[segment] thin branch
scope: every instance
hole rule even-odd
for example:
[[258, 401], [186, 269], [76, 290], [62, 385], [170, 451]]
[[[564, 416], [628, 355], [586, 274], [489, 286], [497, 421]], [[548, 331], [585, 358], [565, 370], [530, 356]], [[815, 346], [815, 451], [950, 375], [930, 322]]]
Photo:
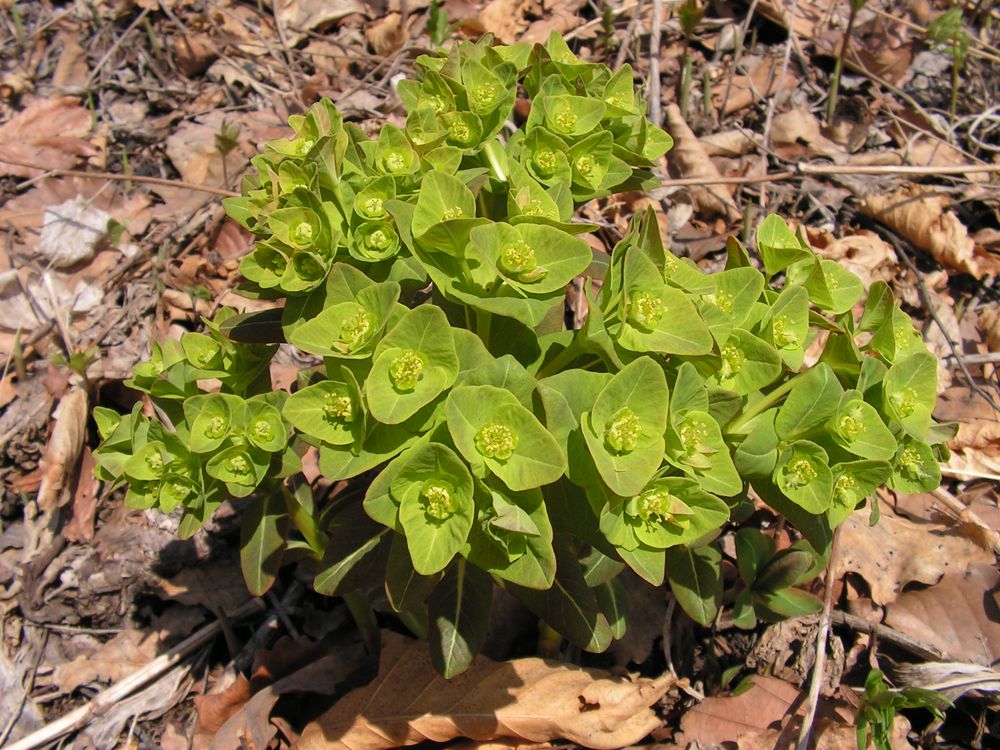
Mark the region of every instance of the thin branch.
[[[67, 734], [83, 727], [93, 718], [102, 714], [179, 663], [189, 655], [208, 643], [218, 635], [222, 627], [218, 620], [207, 625], [165, 653], [97, 695], [89, 702], [5, 748], [8, 750], [35, 750], [51, 743]], [[258, 612], [265, 608], [262, 600], [254, 598], [230, 614], [230, 619], [236, 620]]]
[[904, 649], [925, 660], [952, 660], [950, 656], [933, 646], [888, 626], [880, 624], [874, 624], [861, 617], [838, 610], [832, 610], [831, 615], [831, 622], [835, 625], [845, 626], [853, 630], [873, 635], [882, 640]]
[[797, 750], [808, 750], [810, 738], [824, 679], [827, 645], [830, 628], [834, 589], [836, 581], [841, 535], [837, 529], [834, 533], [830, 555], [827, 565], [823, 609], [820, 618], [816, 641], [816, 650], [806, 712], [801, 725], [797, 746]]
[[658, 127], [662, 124], [663, 118], [660, 73], [660, 57], [662, 14], [662, 0], [652, 0], [652, 11], [650, 45], [650, 68], [648, 78], [649, 88], [647, 93], [648, 99], [649, 119]]
[[[83, 179], [89, 179], [143, 183], [181, 189], [198, 191], [226, 197], [237, 197], [241, 194], [229, 190], [176, 180], [150, 176], [118, 174], [107, 172], [90, 172], [81, 170], [63, 169], [48, 169], [43, 165], [15, 160], [0, 156], [0, 162], [32, 169], [40, 170], [46, 173], [39, 177], [75, 177]], [[32, 181], [40, 179], [36, 176]]]

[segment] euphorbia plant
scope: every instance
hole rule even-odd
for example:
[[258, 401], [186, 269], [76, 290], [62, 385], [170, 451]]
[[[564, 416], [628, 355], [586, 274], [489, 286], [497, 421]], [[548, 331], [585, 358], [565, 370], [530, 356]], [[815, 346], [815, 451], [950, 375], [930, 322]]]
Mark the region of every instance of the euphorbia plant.
[[[737, 624], [813, 610], [816, 600], [795, 587], [821, 568], [834, 527], [883, 484], [906, 492], [934, 488], [946, 430], [932, 424], [936, 363], [884, 284], [874, 285], [858, 317], [864, 289], [855, 275], [820, 257], [778, 217], [768, 217], [756, 230], [762, 272], [738, 242], [730, 240], [726, 269], [712, 275], [664, 250], [653, 215], [643, 212], [608, 256], [579, 238], [597, 227], [573, 221], [576, 206], [600, 196], [655, 184], [650, 167], [670, 148], [670, 137], [647, 122], [631, 71], [583, 62], [555, 35], [545, 46], [457, 43], [447, 55], [418, 57], [416, 78], [398, 84], [408, 114], [403, 129], [387, 123], [373, 140], [324, 101], [290, 122], [295, 136], [268, 143], [228, 213], [258, 237], [255, 249], [242, 263], [245, 295], [285, 303], [253, 316], [223, 310], [205, 332], [158, 344], [131, 382], [154, 408], [121, 416], [103, 407], [94, 413], [104, 442], [96, 452], [101, 478], [128, 483], [128, 505], [182, 511], [180, 532], [190, 536], [229, 498], [243, 498], [242, 565], [254, 593], [269, 588], [283, 559], [293, 558], [314, 573], [317, 592], [353, 596], [384, 584], [388, 602], [415, 631], [429, 635], [438, 667], [448, 675], [463, 670], [484, 640], [493, 585], [501, 585], [579, 647], [600, 651], [622, 632], [616, 576], [627, 567], [656, 586], [668, 581], [685, 611], [704, 624], [731, 605]], [[737, 534], [739, 580], [724, 592], [718, 538], [731, 525], [744, 525], [758, 499], [789, 519], [803, 539], [787, 551], [751, 527]], [[272, 390], [267, 363], [283, 341], [316, 358], [290, 393]], [[300, 477], [300, 457], [312, 445], [327, 481], [350, 480], [347, 491], [317, 499]], [[565, 288], [582, 275], [589, 312], [580, 330], [566, 329]], [[512, 125], [514, 101], [522, 90], [532, 101], [526, 122]]]

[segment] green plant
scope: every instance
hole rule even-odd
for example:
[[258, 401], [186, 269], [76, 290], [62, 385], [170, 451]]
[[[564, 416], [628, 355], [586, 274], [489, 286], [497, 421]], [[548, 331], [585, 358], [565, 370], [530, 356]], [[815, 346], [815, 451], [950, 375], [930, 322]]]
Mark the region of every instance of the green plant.
[[944, 50], [952, 59], [951, 91], [949, 105], [949, 111], [953, 121], [956, 114], [960, 74], [964, 68], [969, 49], [969, 37], [964, 27], [962, 9], [961, 5], [955, 5], [932, 21], [927, 27], [927, 35], [932, 44]]
[[[269, 143], [227, 211], [259, 239], [242, 264], [245, 296], [285, 301], [283, 307], [247, 316], [224, 310], [200, 332], [158, 344], [130, 382], [156, 405], [156, 416], [94, 411], [104, 443], [95, 451], [101, 479], [128, 482], [128, 505], [182, 510], [180, 534], [192, 535], [227, 498], [244, 498], [242, 554], [245, 577], [255, 594], [271, 585], [284, 556], [310, 569], [318, 592], [348, 596], [353, 613], [364, 612], [356, 592], [384, 585], [388, 602], [415, 631], [428, 634], [438, 668], [450, 676], [465, 668], [485, 637], [493, 585], [501, 585], [576, 646], [598, 652], [624, 631], [618, 575], [627, 566], [656, 586], [668, 580], [684, 609], [702, 624], [731, 604], [741, 625], [811, 607], [809, 597], [793, 589], [820, 565], [835, 526], [885, 482], [901, 491], [930, 490], [940, 480], [936, 459], [949, 432], [931, 422], [937, 363], [884, 283], [873, 285], [859, 320], [853, 313], [865, 291], [856, 276], [820, 257], [777, 216], [768, 217], [756, 231], [764, 271], [731, 239], [726, 269], [712, 275], [664, 250], [653, 213], [641, 213], [609, 256], [579, 238], [597, 227], [572, 221], [576, 206], [612, 192], [656, 185], [649, 168], [672, 145], [669, 136], [649, 124], [629, 66], [617, 72], [580, 60], [554, 34], [546, 46], [459, 43], [443, 56], [420, 56], [417, 78], [398, 85], [409, 112], [404, 129], [388, 124], [371, 140], [324, 101], [290, 121], [295, 135]], [[723, 595], [719, 536], [729, 523], [743, 524], [753, 510], [750, 489], [798, 528], [805, 540], [782, 552], [756, 531], [739, 532], [741, 585]], [[280, 341], [316, 357], [291, 394], [273, 390], [267, 365]], [[302, 453], [315, 445], [323, 477], [350, 487], [329, 498], [316, 498], [298, 477]], [[589, 313], [580, 330], [566, 329], [566, 286], [581, 276]], [[526, 123], [508, 129], [519, 85], [532, 100]], [[213, 394], [198, 385], [211, 377], [221, 385]]]
[[867, 748], [869, 736], [878, 750], [890, 750], [896, 712], [900, 710], [917, 708], [929, 710], [939, 722], [944, 721], [944, 711], [952, 705], [951, 701], [944, 696], [931, 690], [912, 687], [897, 689], [890, 688], [886, 683], [882, 671], [875, 669], [869, 673], [865, 683], [865, 690], [858, 708], [856, 723], [857, 727], [857, 745], [860, 750]]

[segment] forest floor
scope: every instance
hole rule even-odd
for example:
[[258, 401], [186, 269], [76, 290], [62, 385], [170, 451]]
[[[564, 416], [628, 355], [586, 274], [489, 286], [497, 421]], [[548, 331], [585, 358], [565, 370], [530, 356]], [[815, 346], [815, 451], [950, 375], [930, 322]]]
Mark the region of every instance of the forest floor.
[[[267, 597], [252, 599], [240, 574], [236, 514], [227, 505], [189, 541], [177, 540], [177, 516], [131, 510], [92, 474], [96, 433], [88, 413], [95, 404], [127, 409], [134, 400], [123, 383], [157, 340], [195, 329], [222, 304], [249, 310], [255, 304], [232, 293], [252, 238], [224, 214], [220, 198], [233, 192], [261, 144], [287, 132], [286, 119], [324, 96], [367, 132], [405, 117], [393, 84], [442, 36], [542, 42], [555, 30], [585, 59], [632, 67], [653, 90], [649, 112], [674, 138], [660, 190], [595, 201], [581, 209], [609, 251], [639, 207], [653, 206], [670, 249], [710, 269], [720, 266], [729, 234], [752, 243], [752, 226], [775, 212], [803, 227], [815, 250], [871, 282], [886, 280], [940, 361], [938, 420], [959, 422], [940, 490], [918, 495], [880, 494], [878, 526], [859, 516], [845, 522], [832, 575], [832, 634], [813, 735], [822, 747], [851, 748], [860, 689], [873, 666], [890, 673], [895, 684], [962, 693], [940, 725], [921, 707], [889, 718], [894, 748], [929, 741], [956, 747], [997, 747], [1000, 640], [1000, 506], [1000, 313], [997, 284], [1000, 250], [1000, 15], [993, 2], [966, 1], [960, 25], [942, 41], [943, 0], [871, 0], [858, 11], [835, 113], [824, 111], [851, 3], [832, 0], [720, 0], [704, 3], [561, 0], [448, 0], [432, 12], [425, 0], [101, 0], [0, 2], [0, 353], [5, 363], [0, 380], [0, 613], [0, 746], [43, 747], [57, 741], [83, 748], [281, 748], [295, 745], [308, 722], [377, 670], [341, 601], [319, 596], [289, 568]], [[794, 747], [806, 708], [819, 626], [817, 616], [741, 631], [722, 621], [705, 630], [682, 618], [663, 591], [634, 584], [632, 628], [606, 656], [581, 662], [610, 671], [578, 672], [572, 690], [610, 691], [606, 680], [627, 670], [644, 676], [611, 723], [650, 721], [642, 744], [663, 747]], [[540, 655], [580, 665], [582, 654], [546, 637], [512, 603], [494, 629], [491, 653], [506, 657]], [[407, 663], [412, 646], [390, 638], [382, 650], [403, 665], [391, 679], [401, 695], [435, 688], [434, 676]], [[587, 736], [587, 710], [550, 718], [569, 742]], [[675, 672], [682, 679], [651, 706], [635, 696]], [[411, 727], [438, 740], [463, 736], [454, 723], [428, 724]], [[528, 730], [489, 747], [538, 747]], [[286, 359], [271, 372], [277, 382], [293, 382], [297, 366]], [[954, 77], [956, 49], [968, 49]]]

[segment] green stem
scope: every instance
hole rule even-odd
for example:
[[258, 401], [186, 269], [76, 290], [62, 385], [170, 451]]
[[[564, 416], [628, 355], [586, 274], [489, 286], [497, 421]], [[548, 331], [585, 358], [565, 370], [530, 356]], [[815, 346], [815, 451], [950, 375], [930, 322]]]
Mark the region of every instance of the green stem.
[[953, 58], [951, 84], [951, 91], [949, 109], [950, 121], [954, 124], [957, 110], [957, 95], [959, 83], [959, 71], [957, 59], [958, 54], [957, 49], [957, 42], [953, 40]]
[[775, 404], [790, 392], [798, 380], [807, 373], [800, 373], [794, 376], [745, 410], [729, 424], [726, 431], [730, 433], [737, 433], [754, 418]]
[[542, 379], [562, 371], [568, 365], [574, 361], [582, 353], [577, 343], [578, 339], [575, 338], [570, 344], [539, 370], [536, 375], [536, 379]]
[[480, 310], [476, 310], [476, 332], [486, 348], [489, 349], [489, 345], [492, 316], [490, 313]]
[[679, 104], [683, 117], [687, 119], [693, 71], [693, 61], [686, 46], [682, 62], [682, 71], [680, 85], [680, 89]]
[[836, 60], [832, 76], [830, 93], [828, 98], [826, 115], [828, 123], [832, 123], [837, 103], [840, 82], [843, 66], [849, 47], [858, 7], [864, 3], [859, 3], [855, 0], [850, 0], [850, 11], [840, 53]]

